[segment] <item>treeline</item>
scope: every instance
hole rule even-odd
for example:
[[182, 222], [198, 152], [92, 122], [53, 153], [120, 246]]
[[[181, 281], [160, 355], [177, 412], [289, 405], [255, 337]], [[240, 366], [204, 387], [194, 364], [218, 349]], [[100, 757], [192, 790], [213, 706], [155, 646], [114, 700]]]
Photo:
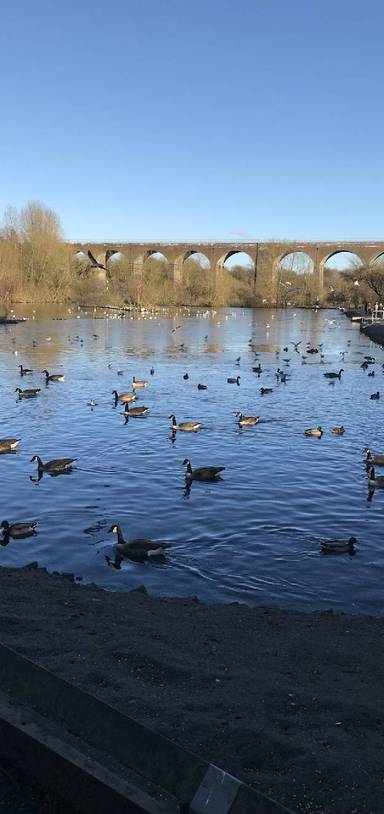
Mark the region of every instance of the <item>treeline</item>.
[[[265, 300], [255, 296], [253, 267], [239, 266], [214, 271], [191, 258], [184, 262], [182, 279], [176, 282], [170, 277], [167, 262], [150, 257], [144, 264], [142, 275], [134, 275], [124, 258], [110, 260], [105, 281], [93, 268], [86, 257], [81, 260], [73, 254], [73, 249], [65, 242], [59, 218], [53, 210], [38, 202], [31, 202], [19, 210], [10, 207], [6, 209], [0, 229], [0, 314], [5, 314], [10, 303], [19, 302], [72, 302], [98, 305], [179, 306], [256, 306], [272, 303], [276, 297], [276, 291], [265, 292]], [[330, 305], [358, 305], [377, 297], [384, 301], [384, 269], [377, 266], [373, 269], [355, 268], [343, 273], [325, 269], [323, 303]], [[317, 281], [304, 261], [298, 270], [295, 266], [295, 257], [280, 266], [277, 283], [277, 304], [281, 306], [311, 306], [318, 298]]]
[[123, 261], [110, 261], [106, 281], [102, 281], [87, 259], [74, 257], [72, 248], [65, 242], [59, 218], [55, 212], [40, 202], [30, 202], [19, 210], [9, 206], [5, 211], [0, 229], [0, 312], [5, 314], [10, 303], [19, 302], [82, 302], [90, 304], [138, 305], [148, 307], [160, 305], [218, 306], [223, 305], [254, 305], [253, 271], [240, 267], [230, 272], [225, 269], [220, 272], [220, 285], [216, 285], [214, 274], [192, 259], [187, 260], [184, 265], [182, 281], [175, 283], [169, 276], [167, 264], [158, 259], [148, 259], [144, 265], [142, 275], [135, 276]]

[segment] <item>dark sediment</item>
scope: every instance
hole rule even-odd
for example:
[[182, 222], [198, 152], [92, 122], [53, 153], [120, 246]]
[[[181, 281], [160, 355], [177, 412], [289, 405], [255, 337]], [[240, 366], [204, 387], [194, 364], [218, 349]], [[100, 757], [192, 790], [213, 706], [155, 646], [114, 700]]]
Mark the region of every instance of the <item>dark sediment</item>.
[[304, 814], [380, 814], [382, 809], [384, 769], [383, 706], [384, 663], [382, 643], [384, 619], [327, 612], [307, 613], [238, 605], [203, 605], [192, 599], [155, 599], [138, 590], [127, 594], [106, 592], [94, 586], [80, 586], [66, 579], [34, 569], [0, 569], [0, 639], [16, 650], [234, 774], [271, 797]]

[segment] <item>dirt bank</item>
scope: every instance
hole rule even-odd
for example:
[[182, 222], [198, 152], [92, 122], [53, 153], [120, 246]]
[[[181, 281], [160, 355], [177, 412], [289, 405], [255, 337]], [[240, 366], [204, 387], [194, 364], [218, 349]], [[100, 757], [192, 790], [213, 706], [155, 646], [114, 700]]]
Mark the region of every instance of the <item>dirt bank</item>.
[[383, 807], [384, 772], [383, 703], [384, 667], [383, 649], [384, 619], [322, 612], [310, 614], [276, 609], [252, 608], [238, 604], [209, 606], [185, 599], [156, 599], [138, 591], [126, 594], [106, 592], [94, 586], [83, 586], [36, 569], [0, 569], [0, 639], [20, 652], [116, 706], [123, 711], [233, 773], [298, 812], [309, 814], [382, 814]]

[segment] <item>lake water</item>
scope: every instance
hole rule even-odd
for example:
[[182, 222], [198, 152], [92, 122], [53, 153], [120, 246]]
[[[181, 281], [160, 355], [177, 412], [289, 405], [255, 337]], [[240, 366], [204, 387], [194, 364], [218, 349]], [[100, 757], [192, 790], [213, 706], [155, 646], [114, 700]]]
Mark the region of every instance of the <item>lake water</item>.
[[[150, 317], [96, 318], [92, 311], [62, 308], [49, 311], [50, 316], [65, 315], [65, 320], [50, 319], [38, 310], [28, 322], [0, 330], [1, 437], [21, 437], [17, 454], [0, 456], [2, 482], [1, 515], [11, 521], [38, 519], [38, 535], [0, 548], [0, 565], [19, 566], [36, 560], [50, 571], [67, 571], [112, 590], [126, 591], [143, 584], [155, 595], [196, 595], [207, 602], [232, 601], [306, 609], [328, 608], [382, 614], [384, 571], [384, 490], [377, 489], [369, 501], [363, 447], [384, 453], [383, 400], [373, 401], [368, 396], [381, 388], [384, 351], [359, 333], [359, 327], [336, 311], [222, 309], [215, 312], [163, 313]], [[141, 536], [173, 544], [166, 562], [140, 564], [124, 560], [120, 571], [108, 566], [106, 557], [113, 556], [113, 535], [106, 533], [114, 522], [121, 524], [126, 540]], [[121, 406], [114, 406], [111, 390], [129, 391], [132, 375], [149, 380], [136, 403], [149, 406], [149, 416], [124, 423]], [[77, 457], [77, 468], [69, 475], [36, 479], [36, 467], [29, 459], [38, 453], [44, 461], [58, 457]], [[190, 458], [192, 466], [225, 465], [222, 482], [193, 483], [189, 495], [185, 491], [183, 458]], [[320, 539], [358, 537], [357, 555], [323, 556], [319, 548]], [[180, 421], [198, 419], [204, 428], [196, 434], [170, 433], [170, 412]], [[290, 342], [322, 344], [323, 362], [318, 354], [303, 359]], [[261, 415], [259, 425], [239, 430], [234, 413]], [[15, 387], [43, 387], [36, 400], [16, 400]], [[40, 371], [65, 372], [65, 382], [44, 387]], [[360, 367], [365, 354], [376, 356], [375, 379]], [[303, 437], [303, 429], [320, 424], [326, 431], [321, 439]], [[322, 374], [343, 367], [346, 373], [332, 385]], [[279, 366], [291, 374], [286, 384], [278, 383], [274, 373]], [[35, 370], [35, 375], [21, 378], [17, 370], [20, 363]], [[331, 435], [331, 426], [344, 424], [345, 436]], [[227, 384], [227, 377], [240, 374], [240, 386]], [[251, 367], [260, 361], [264, 373], [257, 377]], [[259, 387], [272, 387], [274, 393], [261, 397]], [[91, 398], [98, 402], [94, 410], [86, 405]], [[207, 390], [196, 389], [199, 382], [209, 385]]]

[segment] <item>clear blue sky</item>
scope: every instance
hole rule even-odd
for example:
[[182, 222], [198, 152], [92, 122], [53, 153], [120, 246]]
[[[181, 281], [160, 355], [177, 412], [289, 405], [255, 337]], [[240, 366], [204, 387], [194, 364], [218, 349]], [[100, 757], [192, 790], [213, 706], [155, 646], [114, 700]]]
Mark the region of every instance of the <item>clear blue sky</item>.
[[19, 206], [32, 199], [40, 200], [58, 211], [68, 239], [102, 240], [282, 238], [303, 239], [382, 239], [384, 171], [383, 44], [384, 6], [381, 0], [110, 0], [3, 0], [0, 25], [1, 99], [0, 158], [0, 211], [7, 204]]

